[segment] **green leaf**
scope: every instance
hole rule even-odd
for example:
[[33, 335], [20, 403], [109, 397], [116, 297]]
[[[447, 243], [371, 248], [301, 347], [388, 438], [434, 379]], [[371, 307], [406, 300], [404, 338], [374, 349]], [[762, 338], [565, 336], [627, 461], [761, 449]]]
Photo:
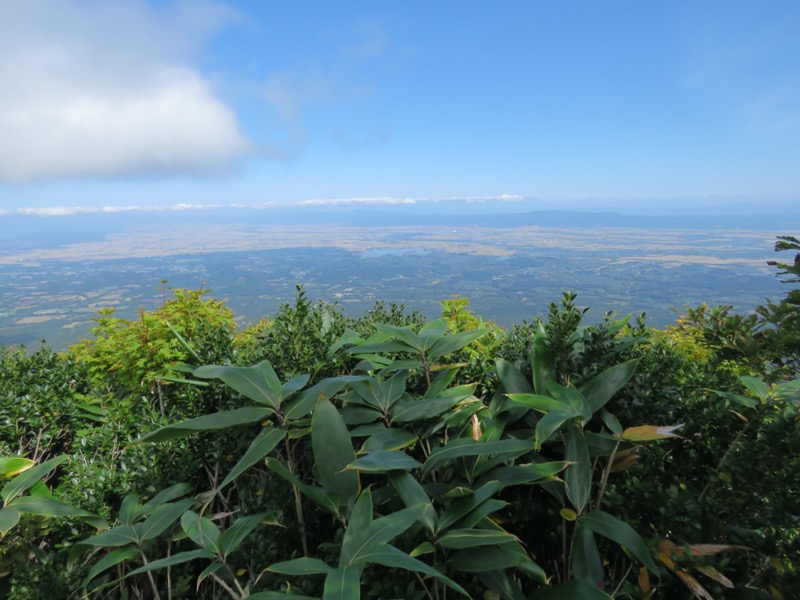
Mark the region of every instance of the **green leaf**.
[[439, 519], [437, 527], [437, 531], [443, 531], [479, 507], [501, 489], [500, 483], [496, 481], [490, 481], [479, 488], [471, 495], [465, 497], [455, 502], [444, 511]]
[[203, 580], [212, 575], [221, 568], [225, 566], [223, 563], [215, 561], [209, 564], [200, 574], [197, 579], [196, 583], [196, 587], [199, 591], [199, 587]]
[[555, 461], [553, 462], [517, 464], [513, 466], [497, 468], [483, 475], [477, 482], [478, 487], [491, 480], [497, 481], [504, 487], [519, 485], [525, 485], [551, 481], [554, 475], [564, 470], [570, 464], [565, 461]]
[[563, 403], [561, 410], [572, 410], [576, 415], [580, 415], [584, 424], [588, 422], [592, 415], [591, 407], [578, 390], [572, 386], [563, 386], [556, 382], [547, 382], [547, 388], [553, 397], [559, 400]]
[[137, 539], [136, 533], [132, 526], [122, 525], [83, 540], [81, 543], [101, 547], [114, 547], [125, 546], [131, 543], [135, 543]]
[[331, 491], [341, 504], [347, 504], [349, 500], [357, 495], [360, 487], [358, 474], [354, 471], [345, 471], [346, 466], [356, 460], [355, 454], [347, 427], [335, 406], [328, 399], [321, 399], [313, 413], [311, 424], [311, 433], [312, 449], [318, 478], [323, 487]]
[[190, 539], [202, 548], [215, 553], [219, 551], [219, 540], [221, 536], [220, 530], [210, 519], [203, 517], [192, 511], [185, 511], [180, 520], [182, 529]]
[[606, 404], [632, 377], [638, 365], [639, 359], [634, 359], [611, 367], [603, 371], [581, 388], [581, 392], [591, 408], [592, 413], [596, 412]]
[[390, 481], [406, 507], [421, 505], [425, 508], [417, 520], [432, 533], [435, 531], [437, 516], [430, 499], [419, 482], [407, 472], [391, 472], [389, 476]]
[[329, 573], [325, 581], [322, 600], [360, 600], [360, 580], [362, 567], [345, 565], [338, 568]]
[[135, 494], [129, 494], [124, 497], [120, 508], [119, 517], [121, 525], [131, 525], [134, 523], [140, 509], [139, 500], [139, 496]]
[[0, 458], [0, 478], [5, 478], [17, 475], [33, 467], [36, 463], [35, 461], [22, 457], [4, 457]]
[[441, 463], [458, 458], [470, 456], [481, 456], [511, 454], [533, 450], [533, 445], [529, 440], [513, 439], [506, 439], [486, 442], [476, 441], [469, 438], [459, 438], [431, 452], [424, 465], [422, 473], [423, 477]]
[[6, 484], [0, 492], [0, 496], [8, 503], [17, 496], [30, 488], [37, 482], [46, 475], [69, 458], [65, 455], [61, 455], [29, 468], [12, 479]]
[[441, 317], [427, 323], [422, 327], [416, 337], [422, 342], [422, 349], [427, 353], [430, 347], [446, 334], [448, 330], [448, 325], [447, 320]]
[[370, 437], [364, 443], [361, 449], [361, 453], [370, 452], [374, 452], [380, 450], [400, 450], [416, 442], [419, 438], [416, 434], [400, 429], [387, 429]]
[[416, 468], [422, 467], [422, 464], [402, 451], [383, 450], [385, 451], [376, 451], [362, 457], [347, 465], [346, 469], [374, 473], [386, 473], [393, 470], [398, 470], [409, 471]]
[[560, 411], [555, 411], [546, 414], [536, 423], [535, 438], [535, 449], [539, 450], [543, 444], [549, 440], [553, 433], [555, 433], [563, 424], [577, 416], [574, 412]]
[[308, 485], [300, 481], [297, 477], [290, 473], [284, 465], [274, 458], [269, 458], [265, 461], [267, 467], [296, 487], [308, 498], [318, 506], [334, 515], [339, 515], [339, 501], [333, 494], [326, 490]]
[[508, 398], [513, 402], [518, 405], [544, 413], [555, 411], [570, 411], [570, 406], [565, 404], [562, 400], [553, 397], [536, 394], [524, 393], [518, 394], [508, 394]]
[[381, 564], [386, 567], [403, 569], [407, 571], [420, 572], [435, 578], [451, 588], [468, 597], [470, 596], [461, 586], [451, 579], [446, 576], [436, 569], [417, 559], [412, 557], [393, 546], [386, 544], [382, 546], [371, 550], [365, 555], [366, 562]]
[[266, 427], [259, 433], [250, 445], [245, 453], [228, 474], [220, 485], [218, 491], [222, 489], [234, 480], [246, 470], [253, 465], [265, 458], [285, 436], [286, 432], [282, 430], [271, 427]]
[[601, 409], [601, 418], [604, 423], [613, 434], [619, 435], [623, 432], [623, 428], [616, 416], [611, 413], [605, 409]]
[[313, 386], [302, 391], [288, 404], [284, 413], [284, 419], [291, 422], [304, 417], [311, 413], [321, 399], [329, 399], [333, 397], [343, 389], [347, 384], [366, 379], [361, 376], [338, 376], [340, 377], [326, 378]]
[[303, 595], [289, 594], [281, 592], [269, 591], [259, 592], [247, 596], [247, 600], [320, 600], [317, 598]]
[[628, 524], [605, 512], [598, 510], [594, 510], [577, 519], [579, 525], [623, 546], [629, 551], [653, 573], [657, 572], [656, 567], [644, 542], [639, 534]]
[[18, 524], [21, 515], [19, 511], [13, 508], [0, 508], [0, 537], [4, 536], [11, 529]]
[[449, 531], [439, 538], [438, 545], [450, 549], [462, 549], [490, 545], [498, 545], [514, 541], [518, 541], [516, 537], [506, 531], [478, 529], [455, 529]]
[[576, 526], [572, 556], [572, 568], [575, 578], [595, 586], [600, 585], [604, 580], [604, 575], [601, 556], [592, 531], [580, 526]]
[[496, 359], [496, 365], [497, 371], [502, 387], [502, 391], [506, 394], [525, 394], [532, 393], [533, 389], [530, 382], [522, 375], [515, 365], [503, 359]]
[[126, 577], [132, 576], [192, 561], [199, 558], [206, 559], [215, 559], [215, 554], [204, 549], [188, 551], [175, 554], [165, 558], [154, 560], [145, 565], [130, 572]]
[[348, 548], [343, 543], [340, 564], [357, 565], [365, 562], [364, 555], [367, 552], [387, 543], [411, 527], [419, 518], [425, 508], [424, 504], [400, 510], [383, 517], [373, 520], [365, 530], [356, 531]]
[[219, 541], [219, 549], [224, 558], [227, 558], [229, 554], [237, 549], [241, 543], [261, 522], [267, 513], [262, 512], [254, 515], [239, 518], [225, 531], [222, 534]]
[[428, 352], [428, 356], [430, 360], [434, 360], [457, 351], [461, 349], [489, 332], [485, 329], [475, 329], [446, 336], [439, 339], [431, 346]]
[[17, 498], [8, 504], [7, 507], [16, 509], [22, 513], [33, 514], [51, 517], [71, 516], [82, 517], [97, 517], [92, 513], [87, 511], [56, 500], [45, 496], [23, 496]]
[[740, 376], [739, 378], [742, 384], [755, 395], [763, 401], [769, 400], [770, 392], [769, 387], [759, 378], [748, 376]]
[[208, 365], [196, 368], [193, 372], [195, 376], [207, 379], [215, 378], [221, 380], [227, 385], [243, 395], [260, 404], [264, 404], [274, 409], [279, 408], [281, 397], [281, 385], [280, 380], [269, 362], [265, 360], [253, 366], [247, 367]]
[[454, 397], [444, 397], [444, 398], [408, 400], [400, 400], [394, 405], [391, 415], [393, 423], [408, 423], [432, 418], [448, 411], [460, 402], [464, 398]]
[[449, 565], [459, 571], [471, 573], [479, 573], [516, 567], [526, 562], [532, 562], [530, 558], [503, 546], [494, 545], [455, 551], [451, 554], [448, 561]]
[[177, 502], [164, 504], [159, 505], [146, 520], [133, 526], [133, 529], [139, 542], [145, 541], [156, 537], [177, 521], [180, 516], [194, 503], [194, 499], [186, 499]]
[[192, 486], [186, 483], [178, 483], [160, 492], [141, 507], [134, 518], [136, 520], [143, 516], [150, 514], [156, 507], [164, 503], [169, 502], [182, 496], [192, 491]]
[[296, 576], [333, 573], [334, 569], [318, 558], [305, 557], [295, 559], [281, 562], [271, 565], [266, 569], [268, 571], [285, 575]]
[[166, 426], [148, 434], [137, 440], [133, 443], [154, 443], [177, 439], [200, 432], [214, 430], [223, 429], [264, 420], [269, 418], [274, 412], [271, 408], [250, 406], [228, 411], [223, 411], [191, 419], [171, 425]]
[[139, 557], [139, 550], [134, 547], [123, 547], [109, 552], [92, 566], [82, 584], [85, 586], [102, 572], [122, 562]]
[[533, 596], [533, 600], [613, 600], [613, 597], [593, 586], [582, 581], [575, 580], [557, 585], [552, 587], [544, 587], [539, 589]]
[[566, 470], [564, 476], [566, 487], [566, 495], [578, 513], [582, 513], [588, 504], [591, 491], [591, 465], [586, 441], [582, 430], [574, 423], [567, 432], [565, 455], [566, 460], [573, 463]]

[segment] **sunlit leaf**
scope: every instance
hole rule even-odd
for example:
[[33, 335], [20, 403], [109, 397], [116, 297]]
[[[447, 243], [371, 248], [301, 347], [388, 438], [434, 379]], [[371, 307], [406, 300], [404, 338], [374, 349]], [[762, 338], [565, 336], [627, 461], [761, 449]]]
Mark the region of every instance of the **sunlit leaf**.
[[17, 475], [7, 483], [0, 492], [0, 495], [7, 503], [17, 496], [30, 488], [42, 478], [69, 458], [65, 455], [61, 455], [29, 468]]
[[12, 477], [21, 473], [33, 467], [36, 463], [35, 461], [22, 457], [2, 457], [0, 460], [0, 478]]
[[622, 440], [637, 442], [651, 441], [670, 438], [681, 438], [673, 432], [683, 426], [683, 424], [672, 426], [651, 426], [647, 425], [629, 428], [625, 429], [620, 437]]

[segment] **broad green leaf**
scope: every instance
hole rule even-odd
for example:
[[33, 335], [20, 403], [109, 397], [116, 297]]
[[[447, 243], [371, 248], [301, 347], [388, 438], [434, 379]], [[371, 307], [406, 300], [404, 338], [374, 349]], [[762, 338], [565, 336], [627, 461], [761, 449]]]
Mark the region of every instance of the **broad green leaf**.
[[123, 525], [131, 525], [135, 522], [138, 512], [141, 508], [139, 504], [139, 496], [135, 494], [129, 494], [124, 497], [120, 508], [119, 515], [120, 523]]
[[555, 357], [546, 347], [547, 337], [542, 325], [540, 322], [532, 344], [531, 363], [533, 374], [533, 383], [534, 391], [538, 394], [547, 394], [547, 383], [556, 381]]
[[[410, 350], [418, 353], [424, 350], [422, 339], [408, 327], [404, 327], [381, 324], [375, 324], [376, 330], [386, 339], [395, 340], [401, 342], [407, 347], [406, 351]], [[368, 338], [367, 343], [377, 338], [373, 337]]]
[[440, 516], [437, 527], [437, 531], [443, 531], [476, 509], [501, 489], [500, 483], [496, 481], [490, 481], [476, 490], [472, 495], [463, 498], [452, 503]]
[[604, 575], [600, 553], [592, 531], [578, 525], [575, 531], [572, 556], [572, 568], [575, 578], [595, 586], [600, 585], [604, 580]]
[[165, 558], [154, 560], [145, 565], [130, 572], [126, 577], [132, 576], [192, 561], [199, 558], [204, 559], [214, 559], [215, 555], [207, 550], [202, 549], [187, 551], [175, 554]]
[[196, 584], [196, 589], [198, 590], [203, 580], [212, 575], [221, 568], [225, 566], [223, 563], [215, 561], [208, 565], [200, 574], [197, 579]]
[[436, 398], [442, 396], [443, 393], [452, 382], [458, 372], [454, 370], [448, 370], [437, 374], [432, 380], [430, 386], [425, 390], [424, 398]]
[[361, 453], [368, 452], [374, 452], [380, 450], [400, 450], [414, 443], [418, 440], [418, 436], [415, 434], [402, 429], [388, 429], [374, 435], [365, 441], [361, 449]]
[[321, 399], [313, 413], [311, 424], [311, 433], [312, 449], [318, 478], [323, 487], [331, 491], [341, 504], [347, 504], [349, 500], [357, 495], [360, 487], [358, 474], [354, 471], [345, 471], [346, 466], [356, 460], [355, 454], [347, 427], [335, 406], [328, 399]]
[[492, 498], [483, 501], [461, 518], [458, 522], [460, 528], [466, 529], [476, 527], [479, 523], [483, 523], [487, 517], [501, 510], [509, 504], [502, 500]]
[[533, 445], [531, 441], [518, 439], [508, 439], [486, 442], [475, 441], [470, 438], [459, 438], [431, 452], [424, 465], [422, 473], [423, 477], [438, 465], [450, 460], [471, 456], [481, 456], [511, 454], [533, 450]]
[[118, 547], [128, 545], [137, 541], [136, 533], [132, 526], [122, 525], [83, 540], [81, 543], [101, 547]]
[[341, 556], [343, 562], [353, 555], [358, 546], [367, 534], [369, 527], [373, 521], [373, 506], [371, 488], [366, 488], [359, 496], [352, 509], [342, 541]]
[[453, 397], [442, 397], [444, 398], [420, 399], [414, 400], [404, 399], [397, 402], [393, 407], [391, 414], [391, 419], [393, 423], [408, 423], [432, 418], [448, 411], [460, 402], [463, 398]]
[[186, 483], [178, 483], [160, 492], [141, 507], [134, 518], [136, 520], [143, 516], [150, 514], [157, 506], [176, 499], [187, 494], [192, 491], [192, 486]]
[[22, 457], [4, 457], [0, 458], [0, 478], [12, 477], [21, 473], [33, 467], [36, 463], [35, 461]]
[[682, 424], [674, 426], [650, 426], [648, 425], [628, 428], [623, 431], [620, 437], [621, 439], [634, 442], [651, 441], [670, 438], [681, 438], [673, 432], [683, 426]]
[[493, 546], [485, 546], [456, 551], [451, 554], [448, 560], [448, 564], [457, 570], [470, 573], [478, 573], [516, 567], [526, 562], [532, 562], [531, 559], [503, 546], [497, 545]]
[[538, 450], [563, 424], [577, 416], [574, 412], [555, 411], [546, 414], [536, 423], [535, 440], [535, 449]]
[[738, 404], [747, 408], [754, 408], [760, 404], [758, 400], [730, 392], [714, 390], [714, 393], [734, 404]]
[[381, 393], [379, 399], [381, 408], [385, 414], [390, 408], [406, 391], [408, 372], [402, 369], [381, 384]]
[[419, 560], [410, 556], [393, 546], [387, 544], [371, 550], [365, 554], [365, 560], [369, 563], [375, 563], [392, 568], [396, 568], [403, 569], [407, 571], [420, 572], [435, 578], [463, 595], [469, 597], [469, 594], [457, 583], [434, 568]]
[[601, 418], [604, 423], [613, 434], [619, 435], [623, 432], [623, 428], [616, 416], [611, 413], [604, 408], [601, 411]]
[[400, 451], [386, 450], [381, 450], [373, 452], [362, 457], [347, 465], [346, 469], [374, 473], [385, 473], [394, 470], [399, 470], [408, 471], [417, 468], [422, 467], [422, 464], [404, 452]]
[[769, 400], [770, 392], [769, 387], [761, 379], [749, 376], [740, 376], [739, 378], [743, 385], [755, 395], [763, 401]]
[[436, 513], [430, 499], [419, 482], [407, 472], [394, 472], [389, 474], [389, 478], [393, 486], [402, 500], [406, 507], [421, 505], [425, 507], [418, 520], [428, 531], [433, 532], [436, 525]]
[[613, 597], [593, 586], [582, 581], [576, 580], [550, 587], [544, 587], [539, 589], [533, 596], [533, 600], [613, 600]]
[[109, 552], [98, 561], [94, 563], [84, 580], [83, 585], [85, 586], [101, 573], [113, 566], [125, 561], [139, 557], [139, 550], [134, 547], [123, 547]]
[[310, 500], [318, 506], [334, 515], [339, 515], [339, 503], [338, 498], [334, 497], [332, 493], [326, 490], [308, 485], [302, 482], [290, 472], [284, 465], [274, 458], [268, 458], [266, 461], [266, 466], [297, 488]]
[[489, 331], [485, 329], [476, 329], [446, 336], [439, 339], [431, 345], [428, 355], [430, 360], [434, 360], [440, 358], [457, 351], [463, 348], [484, 335]]
[[[526, 596], [521, 590], [519, 584], [511, 579], [506, 571], [500, 570], [476, 574], [487, 590], [483, 598], [501, 598], [504, 600], [526, 600]], [[489, 593], [493, 593], [497, 596], [490, 596]]]
[[194, 504], [194, 499], [186, 499], [172, 503], [162, 504], [153, 510], [152, 514], [144, 521], [133, 526], [134, 531], [138, 541], [141, 542], [157, 537], [179, 519], [179, 518], [188, 508]]
[[65, 455], [61, 455], [29, 468], [12, 479], [4, 486], [0, 492], [0, 496], [7, 503], [30, 488], [37, 482], [46, 475], [69, 458]]
[[524, 393], [517, 393], [513, 394], [508, 394], [508, 398], [515, 404], [544, 413], [555, 411], [567, 411], [572, 410], [570, 406], [566, 404], [561, 400], [553, 397], [536, 394]]
[[386, 342], [369, 343], [365, 343], [350, 349], [346, 352], [359, 356], [368, 357], [372, 354], [389, 353], [403, 352], [404, 353], [414, 353], [418, 352], [417, 348], [411, 346], [401, 341], [384, 341]]
[[303, 388], [308, 382], [310, 378], [310, 374], [302, 374], [293, 378], [281, 386], [279, 401], [281, 402]]
[[579, 514], [583, 512], [587, 505], [590, 497], [592, 480], [590, 459], [583, 431], [574, 423], [567, 432], [565, 455], [566, 460], [572, 463], [565, 471], [564, 476], [566, 487], [566, 495]]
[[256, 402], [269, 406], [274, 409], [278, 409], [281, 398], [281, 385], [280, 380], [269, 362], [265, 360], [253, 366], [247, 367], [208, 365], [199, 367], [194, 370], [194, 375], [201, 378], [209, 379], [214, 378], [222, 380], [224, 383], [238, 392]]
[[483, 475], [477, 482], [478, 486], [493, 480], [497, 481], [504, 487], [516, 485], [526, 485], [541, 482], [551, 481], [554, 475], [564, 470], [570, 464], [565, 461], [556, 461], [552, 462], [519, 464], [513, 466], [497, 468]]
[[220, 551], [224, 558], [237, 549], [241, 543], [261, 522], [267, 514], [262, 512], [252, 515], [238, 518], [229, 528], [222, 533], [219, 542]]
[[222, 489], [238, 477], [247, 469], [266, 457], [284, 437], [286, 433], [285, 431], [271, 427], [266, 427], [259, 433], [250, 445], [245, 453], [231, 470], [220, 485], [218, 490]]
[[603, 371], [581, 388], [581, 392], [591, 408], [592, 413], [596, 412], [606, 404], [632, 377], [638, 365], [639, 359], [634, 359], [611, 367]]
[[428, 350], [448, 332], [448, 324], [445, 318], [439, 318], [425, 324], [420, 330], [416, 337], [423, 343], [422, 349], [424, 350], [429, 354]]
[[318, 402], [322, 399], [330, 399], [340, 392], [344, 387], [350, 383], [366, 379], [361, 376], [338, 376], [340, 377], [327, 378], [301, 392], [287, 404], [284, 414], [285, 420], [291, 422], [304, 417], [313, 411]]
[[360, 582], [362, 567], [356, 566], [343, 565], [328, 574], [325, 581], [322, 600], [360, 600]]
[[594, 510], [577, 519], [579, 526], [586, 528], [623, 546], [629, 551], [653, 573], [657, 572], [656, 567], [644, 542], [637, 532], [628, 524], [605, 512], [598, 510]]
[[502, 391], [506, 394], [524, 394], [533, 393], [533, 389], [530, 382], [521, 374], [515, 365], [503, 359], [496, 359], [496, 365], [497, 371], [502, 387]]
[[223, 411], [191, 419], [161, 428], [142, 437], [134, 443], [154, 443], [177, 439], [200, 432], [213, 430], [224, 429], [240, 425], [261, 421], [269, 418], [274, 412], [272, 408], [251, 406], [227, 411]]
[[13, 508], [0, 508], [0, 537], [4, 536], [9, 530], [18, 524], [21, 515], [19, 511]]
[[504, 531], [479, 529], [455, 529], [449, 531], [439, 538], [438, 545], [450, 549], [462, 549], [480, 546], [495, 545], [499, 545], [510, 542], [518, 541], [516, 537], [509, 533]]
[[375, 409], [359, 406], [349, 405], [342, 408], [339, 413], [344, 423], [348, 425], [361, 425], [376, 422], [382, 418], [382, 413]]
[[200, 547], [215, 553], [219, 551], [219, 540], [221, 536], [220, 530], [210, 519], [203, 517], [192, 511], [185, 511], [180, 520], [182, 529], [186, 535]]
[[87, 511], [45, 496], [23, 496], [18, 497], [7, 505], [7, 507], [16, 509], [22, 513], [33, 514], [54, 517], [66, 516], [87, 517], [96, 517], [93, 513]]
[[561, 401], [563, 405], [559, 410], [573, 411], [576, 415], [580, 415], [583, 423], [587, 423], [592, 415], [592, 409], [581, 393], [581, 392], [572, 386], [563, 386], [558, 383], [553, 381], [547, 383], [547, 388], [553, 397]]
[[328, 574], [334, 571], [334, 569], [318, 558], [308, 557], [303, 557], [295, 559], [281, 562], [271, 565], [266, 569], [268, 571], [285, 575], [298, 576], [320, 574]]
[[352, 545], [346, 549], [343, 544], [340, 564], [357, 565], [365, 561], [363, 554], [389, 542], [412, 526], [419, 518], [425, 508], [424, 504], [400, 510], [383, 517], [373, 520], [365, 532], [357, 532], [357, 536]]

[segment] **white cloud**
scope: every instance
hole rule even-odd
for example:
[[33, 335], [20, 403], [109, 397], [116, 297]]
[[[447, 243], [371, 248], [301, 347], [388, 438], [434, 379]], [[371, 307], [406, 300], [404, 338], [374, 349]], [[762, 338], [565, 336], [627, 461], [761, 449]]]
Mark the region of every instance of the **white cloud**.
[[179, 2], [159, 11], [140, 0], [32, 0], [24, 2], [3, 2], [0, 7], [0, 87], [0, 182], [23, 183], [45, 179], [188, 173], [203, 174], [227, 168], [251, 149], [239, 130], [235, 114], [215, 94], [211, 83], [191, 66], [190, 56], [214, 33], [237, 17], [229, 8], [209, 2]]
[[355, 198], [325, 199], [312, 199], [299, 201], [295, 204], [298, 206], [323, 206], [376, 204], [387, 205], [401, 205], [416, 204], [419, 200], [412, 198], [376, 197], [359, 197]]

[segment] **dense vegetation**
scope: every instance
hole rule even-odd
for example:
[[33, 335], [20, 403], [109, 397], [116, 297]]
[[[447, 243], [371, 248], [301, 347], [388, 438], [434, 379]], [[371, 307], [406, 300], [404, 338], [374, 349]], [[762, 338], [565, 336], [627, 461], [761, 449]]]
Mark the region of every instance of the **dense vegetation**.
[[398, 305], [379, 304], [359, 318], [347, 317], [338, 307], [310, 301], [300, 287], [295, 301], [253, 327], [240, 330], [231, 311], [204, 291], [179, 289], [156, 310], [129, 321], [102, 310], [90, 338], [66, 352], [0, 348], [0, 596], [18, 599], [65, 597], [109, 598], [437, 598], [571, 599], [634, 598], [793, 598], [800, 587], [800, 431], [800, 289], [800, 241], [784, 236], [775, 249], [798, 254], [792, 263], [775, 262], [792, 290], [743, 317], [724, 307], [697, 306], [664, 331], [648, 328], [644, 316], [619, 319], [608, 313], [601, 324], [583, 326], [585, 311], [570, 292], [550, 306], [549, 317], [504, 330], [475, 316], [461, 297], [443, 301], [441, 318], [430, 322]]

